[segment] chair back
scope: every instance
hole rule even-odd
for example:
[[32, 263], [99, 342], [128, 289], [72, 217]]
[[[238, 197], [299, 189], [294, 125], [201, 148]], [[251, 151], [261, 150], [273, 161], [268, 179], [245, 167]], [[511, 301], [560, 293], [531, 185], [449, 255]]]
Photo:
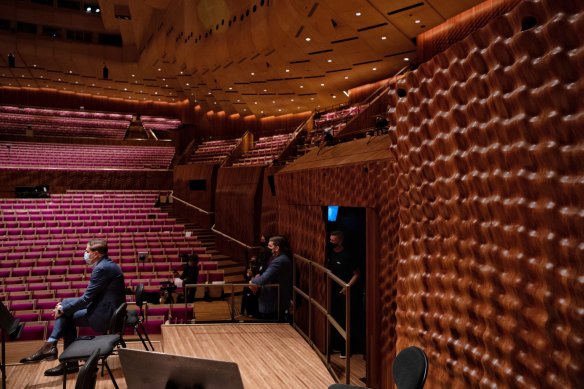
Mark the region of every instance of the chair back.
[[124, 302], [117, 308], [112, 317], [110, 324], [109, 334], [117, 334], [122, 335], [125, 330], [125, 326], [127, 319], [127, 304], [128, 303]]
[[415, 346], [411, 346], [399, 352], [393, 363], [392, 369], [394, 381], [398, 389], [422, 389], [425, 383], [428, 370], [428, 362], [427, 357], [423, 350]]
[[76, 382], [75, 389], [94, 389], [96, 385], [96, 381], [97, 377], [98, 367], [97, 368], [100, 353], [101, 349], [96, 349], [86, 361], [84, 365], [80, 370]]
[[143, 300], [144, 286], [144, 285], [145, 284], [141, 283], [136, 286], [135, 295], [135, 302], [137, 306], [138, 306], [140, 310], [140, 314], [142, 315]]

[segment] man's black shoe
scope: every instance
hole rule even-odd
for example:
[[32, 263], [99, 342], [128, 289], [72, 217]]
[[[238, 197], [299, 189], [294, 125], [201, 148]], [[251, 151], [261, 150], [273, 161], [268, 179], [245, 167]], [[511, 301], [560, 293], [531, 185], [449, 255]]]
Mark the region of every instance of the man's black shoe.
[[46, 342], [38, 351], [31, 355], [20, 360], [21, 363], [32, 363], [39, 362], [45, 360], [49, 361], [56, 360], [58, 356], [58, 351], [55, 343]]
[[65, 370], [67, 374], [77, 373], [79, 370], [79, 366], [77, 362], [64, 362], [53, 368], [47, 369], [44, 373], [45, 376], [57, 376], [64, 375]]

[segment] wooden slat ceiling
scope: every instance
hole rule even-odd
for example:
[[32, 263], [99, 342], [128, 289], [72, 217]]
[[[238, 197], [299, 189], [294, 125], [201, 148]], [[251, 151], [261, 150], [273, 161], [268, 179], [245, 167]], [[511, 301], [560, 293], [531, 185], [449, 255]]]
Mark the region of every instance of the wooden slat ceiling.
[[[479, 0], [341, 0], [106, 0], [81, 2], [78, 11], [60, 8], [55, 0], [46, 5], [30, 0], [0, 0], [0, 18], [4, 27], [0, 32], [0, 87], [47, 88], [136, 100], [176, 102], [189, 99], [203, 108], [240, 114], [273, 115], [300, 112], [347, 102], [344, 92], [356, 86], [390, 77], [415, 59], [415, 37], [420, 33], [477, 4]], [[122, 47], [109, 46], [96, 43], [98, 34], [122, 35]], [[92, 41], [86, 42], [65, 39], [65, 30], [86, 32]], [[36, 25], [36, 33], [18, 32], [17, 23]], [[62, 37], [47, 36], [44, 25], [62, 30]], [[99, 6], [100, 14], [84, 12], [87, 3]], [[16, 55], [16, 68], [9, 68], [7, 58], [9, 52]], [[102, 79], [104, 64], [109, 70], [109, 80]], [[116, 18], [116, 14], [126, 15], [129, 19]]]

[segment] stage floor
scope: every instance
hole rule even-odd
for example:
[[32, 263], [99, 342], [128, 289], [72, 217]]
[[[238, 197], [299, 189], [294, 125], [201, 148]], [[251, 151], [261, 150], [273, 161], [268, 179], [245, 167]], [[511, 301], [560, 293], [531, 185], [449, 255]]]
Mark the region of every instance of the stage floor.
[[[238, 363], [245, 389], [258, 388], [327, 388], [334, 380], [316, 353], [296, 331], [289, 324], [200, 324], [196, 325], [162, 325], [162, 336], [153, 336], [156, 351], [173, 354], [234, 362]], [[25, 342], [8, 342], [6, 346], [7, 358], [7, 388], [62, 388], [62, 377], [45, 377], [43, 373], [45, 369], [56, 366], [58, 361], [24, 364], [16, 363], [19, 359], [33, 352], [42, 345], [42, 341], [29, 341]], [[109, 357], [108, 362], [121, 389], [127, 388], [118, 356]], [[105, 377], [98, 377], [96, 389], [102, 389], [114, 387], [106, 371]], [[67, 388], [75, 388], [76, 375], [68, 375]], [[128, 342], [128, 348], [144, 350], [140, 342]]]
[[315, 388], [326, 388], [335, 381], [315, 352], [292, 326], [285, 324], [263, 324], [216, 324], [194, 325], [168, 325], [162, 327], [165, 353], [217, 360], [230, 361], [238, 364], [245, 388]]

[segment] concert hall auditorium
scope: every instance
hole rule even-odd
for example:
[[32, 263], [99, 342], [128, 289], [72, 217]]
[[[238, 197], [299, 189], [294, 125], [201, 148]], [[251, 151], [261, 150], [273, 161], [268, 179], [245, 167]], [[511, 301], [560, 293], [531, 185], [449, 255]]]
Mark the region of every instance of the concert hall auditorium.
[[583, 388], [584, 373], [584, 0], [0, 0], [0, 329], [2, 336], [1, 388], [93, 388], [322, 389]]

